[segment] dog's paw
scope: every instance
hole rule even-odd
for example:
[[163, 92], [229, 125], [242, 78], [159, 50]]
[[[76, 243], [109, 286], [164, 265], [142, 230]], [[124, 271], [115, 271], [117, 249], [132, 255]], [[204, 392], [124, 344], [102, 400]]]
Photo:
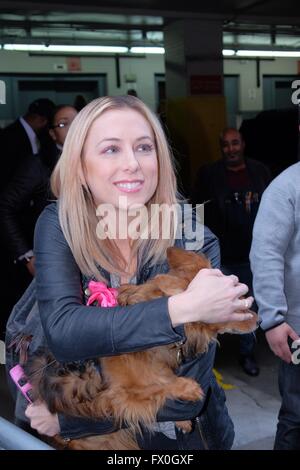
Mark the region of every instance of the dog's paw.
[[181, 377], [177, 377], [175, 383], [172, 387], [173, 394], [175, 398], [178, 398], [182, 400], [193, 401], [197, 401], [203, 399], [204, 395], [203, 391], [199, 385], [195, 380], [188, 378]]
[[258, 328], [259, 324], [259, 321], [258, 316], [255, 312], [251, 311], [246, 311], [248, 312], [235, 312], [238, 313], [250, 313], [252, 314], [252, 318], [244, 321], [238, 321], [225, 323], [222, 325], [220, 325], [220, 329], [218, 329], [218, 333], [221, 334], [225, 333], [238, 334], [243, 334], [250, 333], [254, 331]]
[[129, 284], [124, 284], [118, 288], [118, 295], [117, 300], [119, 305], [122, 306], [131, 305], [129, 304], [134, 303], [133, 301], [137, 291], [137, 286]]
[[182, 431], [184, 433], [190, 433], [192, 430], [192, 423], [189, 419], [189, 421], [185, 420], [187, 421], [176, 421], [175, 423], [176, 427]]

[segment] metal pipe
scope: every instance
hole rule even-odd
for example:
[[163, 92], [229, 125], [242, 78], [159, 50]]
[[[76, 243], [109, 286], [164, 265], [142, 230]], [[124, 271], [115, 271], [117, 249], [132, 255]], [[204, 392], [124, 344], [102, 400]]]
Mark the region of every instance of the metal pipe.
[[23, 430], [5, 419], [0, 417], [0, 450], [4, 449], [5, 450], [55, 450], [47, 444], [28, 433]]

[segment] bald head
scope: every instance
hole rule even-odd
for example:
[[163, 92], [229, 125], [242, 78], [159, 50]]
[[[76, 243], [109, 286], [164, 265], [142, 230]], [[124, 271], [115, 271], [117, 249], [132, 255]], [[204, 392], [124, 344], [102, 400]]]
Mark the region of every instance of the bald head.
[[225, 163], [228, 168], [233, 168], [238, 167], [244, 163], [244, 142], [242, 137], [240, 133], [237, 129], [231, 128], [227, 128], [222, 131], [220, 138], [220, 145], [222, 153]]

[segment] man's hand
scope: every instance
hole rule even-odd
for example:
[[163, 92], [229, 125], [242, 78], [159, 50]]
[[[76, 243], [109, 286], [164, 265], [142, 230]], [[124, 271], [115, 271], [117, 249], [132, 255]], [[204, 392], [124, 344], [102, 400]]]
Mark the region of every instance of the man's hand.
[[293, 341], [299, 339], [298, 334], [286, 323], [284, 323], [266, 332], [266, 338], [270, 347], [274, 354], [280, 358], [287, 363], [290, 363], [292, 359], [292, 355], [288, 343], [289, 336]]
[[34, 277], [35, 275], [35, 258], [34, 256], [27, 262], [26, 267], [31, 275]]

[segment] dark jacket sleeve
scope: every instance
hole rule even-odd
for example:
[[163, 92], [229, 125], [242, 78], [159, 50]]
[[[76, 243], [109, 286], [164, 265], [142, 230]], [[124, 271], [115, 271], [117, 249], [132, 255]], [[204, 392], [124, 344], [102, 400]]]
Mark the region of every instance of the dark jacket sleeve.
[[265, 188], [269, 185], [272, 180], [272, 176], [270, 171], [268, 167], [264, 165], [263, 164], [264, 170], [264, 178]]
[[26, 237], [22, 223], [24, 209], [30, 204], [30, 201], [34, 194], [42, 191], [47, 192], [47, 177], [38, 156], [29, 156], [17, 170], [14, 176], [0, 196], [0, 216], [1, 236], [13, 259], [17, 258], [33, 248], [29, 244], [28, 237]]
[[220, 252], [220, 247], [218, 238], [215, 236], [209, 228], [205, 226], [204, 229], [204, 244], [203, 248], [201, 252], [206, 255], [209, 260], [210, 260], [212, 268], [220, 268], [221, 261]]
[[198, 171], [195, 180], [192, 191], [192, 203], [195, 204], [201, 204], [207, 201], [211, 197], [209, 185], [210, 180], [209, 173], [209, 166], [205, 165], [203, 165]]
[[1, 134], [1, 170], [0, 183], [1, 193], [7, 183], [11, 179], [15, 172], [17, 167], [21, 164], [24, 159], [32, 153], [32, 149], [31, 144], [26, 132], [18, 118], [16, 121], [12, 123], [4, 129]]
[[173, 329], [168, 312], [168, 299], [165, 297], [127, 307], [117, 307], [105, 308], [83, 305], [83, 298], [80, 272], [63, 234], [59, 223], [56, 204], [51, 204], [43, 212], [39, 218], [36, 227], [34, 249], [36, 260], [36, 271], [37, 295], [41, 319], [49, 347], [58, 361], [63, 362], [81, 360], [101, 356], [109, 356], [122, 353], [141, 350], [182, 340], [183, 336]]

